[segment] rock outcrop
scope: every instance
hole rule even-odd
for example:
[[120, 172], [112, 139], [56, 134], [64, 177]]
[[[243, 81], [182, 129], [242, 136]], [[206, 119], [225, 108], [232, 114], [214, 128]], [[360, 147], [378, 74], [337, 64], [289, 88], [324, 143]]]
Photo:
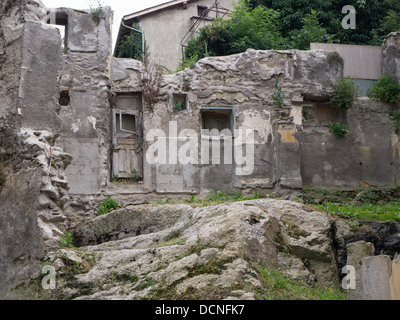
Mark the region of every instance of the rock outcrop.
[[[141, 299], [160, 298], [179, 299], [196, 297], [219, 299], [229, 298], [250, 299], [260, 298], [265, 287], [260, 275], [261, 270], [266, 267], [278, 268], [291, 278], [335, 288], [339, 286], [339, 274], [336, 258], [338, 254], [335, 236], [347, 234], [348, 228], [346, 224], [300, 203], [283, 200], [261, 199], [203, 207], [193, 207], [189, 205], [151, 205], [131, 206], [91, 220], [76, 230], [79, 240], [94, 244], [85, 247], [58, 250], [49, 254], [49, 261], [56, 269], [57, 285], [50, 297], [60, 299]], [[138, 224], [129, 223], [146, 212], [152, 217], [158, 216], [153, 231], [148, 225], [140, 235]], [[116, 236], [123, 233], [122, 239], [104, 242], [109, 234]], [[173, 223], [166, 217], [173, 217], [177, 220]], [[115, 218], [118, 223], [107, 224]]]

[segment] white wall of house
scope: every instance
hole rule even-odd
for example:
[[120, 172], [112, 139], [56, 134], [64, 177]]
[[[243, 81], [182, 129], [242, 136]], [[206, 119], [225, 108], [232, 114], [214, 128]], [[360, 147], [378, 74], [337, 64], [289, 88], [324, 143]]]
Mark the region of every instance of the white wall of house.
[[[151, 60], [160, 64], [169, 70], [175, 70], [181, 61], [182, 57], [182, 51], [181, 42], [184, 37], [198, 17], [198, 6], [210, 7], [214, 4], [215, 0], [200, 0], [198, 1], [188, 1], [186, 9], [183, 4], [169, 8], [163, 9], [156, 12], [144, 15], [139, 18], [139, 24], [144, 33], [145, 40], [149, 55]], [[230, 0], [218, 0], [220, 7], [232, 10], [234, 1]], [[201, 26], [207, 25], [210, 21], [203, 21]], [[215, 13], [211, 12], [209, 16], [215, 18]]]

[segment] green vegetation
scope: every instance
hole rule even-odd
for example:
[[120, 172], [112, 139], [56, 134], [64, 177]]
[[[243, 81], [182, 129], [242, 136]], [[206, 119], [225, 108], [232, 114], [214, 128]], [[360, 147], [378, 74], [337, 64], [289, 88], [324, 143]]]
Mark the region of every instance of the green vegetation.
[[[125, 36], [122, 43], [119, 47], [118, 52], [118, 57], [121, 58], [130, 58], [135, 59], [141, 61], [143, 61], [144, 57], [143, 49], [142, 36], [140, 32], [136, 32], [132, 30], [132, 31], [129, 35]], [[141, 30], [140, 26], [138, 24], [134, 24], [132, 27], [137, 30]]]
[[338, 110], [346, 110], [350, 108], [353, 104], [354, 98], [358, 96], [360, 91], [358, 87], [353, 82], [350, 77], [346, 77], [337, 82], [334, 86], [333, 95], [330, 101], [331, 105]]
[[[400, 2], [396, 0], [381, 0], [377, 1], [363, 0], [337, 0], [333, 1], [321, 0], [314, 0], [312, 3], [312, 8], [319, 13], [319, 21], [321, 25], [329, 34], [334, 35], [335, 42], [346, 44], [360, 44], [381, 46], [384, 37], [391, 32], [400, 30]], [[249, 3], [252, 8], [262, 5], [280, 12], [281, 18], [281, 30], [284, 35], [290, 34], [293, 30], [298, 30], [302, 28], [302, 18], [310, 12], [310, 1], [306, 0], [250, 0]], [[342, 20], [345, 16], [342, 12], [342, 8], [347, 5], [353, 5], [356, 11], [356, 29], [343, 29], [341, 25]]]
[[94, 1], [89, 5], [92, 20], [96, 23], [98, 24], [103, 16], [104, 16], [104, 10], [103, 6], [102, 1], [98, 0]]
[[176, 260], [179, 260], [184, 258], [193, 254], [197, 254], [199, 257], [202, 250], [207, 248], [207, 247], [203, 245], [198, 241], [196, 243], [190, 247], [184, 252], [178, 256], [177, 255]]
[[[393, 120], [395, 124], [395, 131], [398, 132], [400, 131], [400, 112], [392, 112], [390, 115]], [[0, 183], [1, 185], [1, 180]]]
[[154, 247], [154, 248], [170, 246], [177, 245], [184, 245], [186, 242], [186, 238], [181, 238], [181, 231], [179, 230], [173, 230], [175, 231], [171, 231], [163, 240], [164, 241], [160, 243], [152, 247]]
[[264, 300], [347, 300], [347, 294], [337, 289], [328, 289], [316, 286], [312, 286], [298, 280], [292, 280], [285, 276], [281, 271], [267, 267], [259, 268], [259, 270], [265, 288], [258, 293], [258, 298]]
[[340, 138], [344, 138], [347, 133], [348, 133], [349, 129], [347, 125], [345, 124], [340, 123], [336, 122], [335, 123], [331, 122], [330, 121], [328, 125], [329, 129], [329, 132], [334, 135]]
[[[256, 299], [263, 300], [347, 300], [347, 294], [339, 289], [332, 289], [309, 285], [298, 280], [292, 280], [287, 277], [280, 271], [266, 267], [256, 267], [255, 270], [259, 275], [260, 280], [262, 281], [263, 287], [256, 287], [251, 283], [241, 280], [229, 287], [224, 287], [209, 285], [199, 288], [190, 287], [184, 292], [177, 292], [176, 287], [183, 280], [179, 280], [170, 285], [166, 286], [161, 285], [151, 290], [152, 294], [150, 299], [157, 300], [161, 300], [165, 299], [172, 300], [214, 300], [221, 299], [227, 296], [235, 296], [240, 297], [240, 293], [234, 291], [239, 291], [254, 292]], [[196, 265], [193, 269], [189, 271], [188, 277], [192, 277], [204, 274], [220, 274], [224, 268], [224, 264], [232, 261], [228, 260], [225, 261], [212, 260], [203, 265]]]
[[143, 282], [138, 285], [138, 286], [134, 288], [134, 290], [139, 291], [141, 291], [155, 284], [155, 282], [152, 278], [148, 277], [146, 278], [145, 278]]
[[100, 214], [104, 214], [112, 211], [118, 208], [119, 206], [118, 202], [117, 202], [110, 197], [106, 197], [108, 198], [99, 203], [98, 212]]
[[295, 30], [289, 33], [291, 41], [291, 47], [303, 50], [310, 50], [310, 43], [329, 43], [333, 42], [333, 35], [329, 34], [319, 21], [320, 19], [321, 13], [311, 9], [311, 13], [306, 13], [304, 17], [301, 20], [303, 24], [302, 28], [299, 30]]
[[186, 110], [186, 107], [184, 102], [179, 101], [175, 101], [174, 103], [173, 110], [175, 112], [180, 112]]
[[273, 101], [273, 105], [277, 107], [278, 108], [283, 108], [285, 99], [285, 95], [282, 88], [280, 86], [278, 76], [279, 75], [275, 74], [275, 88], [272, 97]]
[[[400, 2], [396, 0], [369, 1], [361, 0], [339, 0], [335, 1], [319, 0], [313, 1], [311, 10], [309, 1], [305, 0], [240, 0], [235, 6], [229, 21], [218, 19], [209, 25], [199, 29], [196, 35], [188, 42], [185, 52], [185, 64], [191, 65], [202, 57], [228, 55], [245, 51], [249, 48], [262, 50], [275, 49], [288, 49], [293, 48], [303, 50], [308, 50], [311, 42], [320, 42], [325, 43], [334, 42], [344, 44], [375, 45], [381, 46], [385, 36], [391, 32], [400, 30]], [[342, 12], [342, 8], [347, 5], [353, 5], [356, 11], [356, 29], [344, 29], [341, 22], [345, 16]]]
[[331, 41], [332, 38], [318, 22], [319, 14], [313, 10], [307, 12], [300, 18], [302, 25], [298, 30], [294, 30], [288, 34], [282, 33], [282, 24], [281, 20], [282, 16], [280, 12], [262, 5], [258, 5], [252, 8], [247, 0], [240, 0], [235, 6], [234, 10], [231, 14], [231, 19], [227, 20], [217, 19], [209, 25], [200, 29], [197, 35], [188, 42], [185, 52], [185, 58], [193, 62], [201, 58], [209, 56], [219, 56], [232, 54], [246, 51], [248, 48], [265, 50], [270, 49], [287, 49], [293, 47], [300, 49], [309, 49], [310, 41], [317, 42], [324, 42]]
[[247, 196], [243, 195], [240, 190], [234, 190], [229, 192], [225, 192], [220, 190], [214, 191], [216, 190], [210, 189], [210, 195], [206, 198], [197, 198], [196, 195], [192, 195], [189, 199], [185, 200], [180, 200], [167, 198], [166, 200], [156, 200], [155, 203], [158, 204], [166, 204], [187, 203], [192, 204], [195, 206], [207, 206], [229, 202], [241, 201], [259, 199], [269, 197], [275, 197], [273, 193], [269, 194], [264, 192], [255, 190], [251, 195]]
[[317, 187], [311, 188], [306, 186], [303, 190], [303, 202], [307, 204], [312, 205], [315, 209], [320, 210], [349, 219], [349, 224], [358, 227], [358, 220], [394, 221], [400, 221], [400, 185], [386, 188], [358, 188], [354, 190], [344, 190], [331, 188]]
[[395, 221], [400, 222], [400, 201], [392, 204], [379, 205], [366, 203], [359, 206], [352, 204], [337, 204], [326, 202], [325, 204], [315, 206], [318, 210], [322, 210], [332, 214], [338, 215], [346, 218], [353, 219], [373, 220], [382, 221]]
[[62, 248], [68, 248], [73, 247], [73, 236], [71, 232], [66, 231], [61, 235], [59, 237], [59, 247]]
[[119, 176], [115, 174], [112, 179], [111, 182], [120, 183], [128, 183], [137, 182], [141, 180], [142, 179], [138, 173], [136, 169], [132, 169], [130, 173], [130, 177], [119, 177]]
[[222, 261], [212, 260], [204, 264], [200, 265], [196, 265], [189, 271], [189, 275], [192, 276], [196, 276], [202, 274], [221, 274], [223, 268], [224, 262]]
[[400, 84], [395, 80], [389, 76], [383, 76], [378, 79], [377, 84], [368, 90], [368, 95], [371, 99], [376, 100], [382, 101], [388, 103], [396, 103], [400, 101]]

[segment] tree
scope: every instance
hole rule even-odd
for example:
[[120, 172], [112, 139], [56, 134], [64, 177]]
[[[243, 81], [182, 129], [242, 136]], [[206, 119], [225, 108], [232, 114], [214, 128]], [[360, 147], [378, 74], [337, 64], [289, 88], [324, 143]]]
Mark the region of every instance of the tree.
[[302, 20], [303, 26], [301, 30], [296, 30], [293, 32], [291, 34], [292, 47], [297, 49], [306, 50], [310, 50], [310, 43], [314, 42], [321, 43], [328, 43], [333, 41], [333, 35], [328, 34], [325, 28], [323, 28], [318, 19], [319, 13], [311, 9], [311, 13], [306, 15]]
[[[384, 36], [393, 31], [399, 30], [397, 24], [392, 21], [388, 23], [393, 14], [400, 15], [400, 1], [396, 0], [314, 0], [311, 2], [307, 0], [250, 0], [249, 3], [252, 8], [262, 5], [280, 12], [282, 19], [282, 31], [287, 34], [297, 29], [301, 29], [301, 20], [311, 9], [321, 13], [319, 19], [322, 26], [329, 34], [333, 34], [336, 41], [345, 44], [354, 44], [381, 45]], [[342, 29], [341, 22], [344, 16], [341, 11], [345, 5], [352, 5], [356, 11], [356, 29]]]
[[229, 20], [218, 19], [211, 24], [199, 30], [198, 35], [190, 40], [185, 51], [185, 57], [188, 59], [198, 59], [207, 56], [217, 56], [226, 55], [243, 52], [250, 48], [260, 50], [276, 49], [276, 50], [293, 48], [302, 49], [309, 49], [310, 42], [330, 42], [333, 38], [319, 22], [319, 13], [312, 10], [302, 16], [300, 30], [295, 30], [291, 32], [285, 33], [282, 28], [281, 14], [276, 10], [259, 5], [252, 8], [249, 0], [240, 0], [235, 6]]
[[[132, 31], [128, 36], [125, 36], [124, 40], [120, 46], [119, 45], [118, 56], [120, 58], [130, 58], [138, 60], [143, 61], [143, 50], [142, 37], [140, 33]], [[140, 30], [140, 26], [134, 26], [136, 30], [137, 29]]]

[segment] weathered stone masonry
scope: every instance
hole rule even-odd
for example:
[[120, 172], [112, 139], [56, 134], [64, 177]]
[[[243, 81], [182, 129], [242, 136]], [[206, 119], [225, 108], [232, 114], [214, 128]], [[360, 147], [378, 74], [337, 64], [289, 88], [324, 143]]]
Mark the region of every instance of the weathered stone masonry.
[[[249, 51], [227, 57], [210, 57], [201, 60], [193, 67], [175, 74], [163, 76], [158, 100], [151, 110], [143, 100], [140, 82], [145, 66], [136, 60], [111, 58], [111, 10], [107, 7], [100, 22], [93, 21], [89, 12], [62, 8], [56, 10], [56, 19], [66, 25], [65, 48], [61, 47], [62, 39], [57, 28], [47, 23], [47, 12], [39, 0], [5, 0], [0, 7], [0, 160], [6, 179], [0, 188], [0, 295], [8, 288], [37, 275], [41, 262], [49, 248], [56, 246], [59, 235], [65, 230], [79, 223], [82, 217], [94, 215], [98, 201], [108, 195], [120, 200], [123, 204], [139, 202], [156, 197], [186, 197], [190, 194], [207, 194], [211, 189], [231, 190], [235, 188], [248, 192], [258, 189], [299, 189], [306, 185], [355, 188], [362, 181], [370, 185], [389, 186], [398, 183], [400, 172], [400, 156], [399, 139], [388, 114], [400, 107], [371, 101], [367, 98], [359, 98], [348, 112], [339, 116], [351, 127], [349, 133], [343, 140], [330, 135], [326, 124], [314, 121], [306, 122], [304, 118], [305, 107], [326, 107], [334, 83], [343, 77], [343, 66], [338, 62], [329, 62], [328, 53], [322, 50]], [[211, 141], [210, 137], [200, 136], [201, 128], [222, 120], [232, 129], [255, 129], [254, 154], [254, 170], [248, 175], [237, 175], [237, 164], [183, 164], [153, 165], [146, 162], [146, 152], [154, 141], [146, 140], [151, 129], [160, 129], [169, 134], [171, 121], [177, 124], [176, 130], [192, 129], [203, 140]], [[399, 79], [398, 51], [400, 34], [393, 33], [387, 38], [383, 48], [383, 70]], [[129, 172], [134, 168], [141, 179], [127, 183], [113, 182], [117, 160], [123, 159], [124, 152], [131, 152], [135, 161], [125, 168]], [[124, 114], [136, 132], [135, 140], [122, 145], [118, 139]], [[283, 108], [275, 108], [272, 98], [276, 74], [286, 97]], [[187, 100], [187, 109], [177, 112], [172, 108], [175, 95]], [[187, 142], [183, 134], [179, 147]]]

